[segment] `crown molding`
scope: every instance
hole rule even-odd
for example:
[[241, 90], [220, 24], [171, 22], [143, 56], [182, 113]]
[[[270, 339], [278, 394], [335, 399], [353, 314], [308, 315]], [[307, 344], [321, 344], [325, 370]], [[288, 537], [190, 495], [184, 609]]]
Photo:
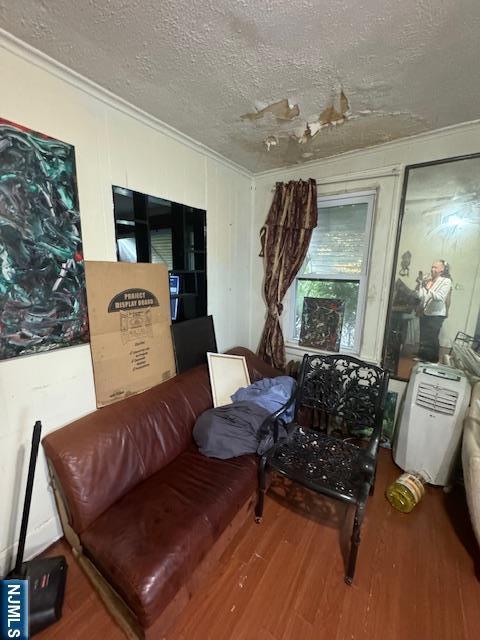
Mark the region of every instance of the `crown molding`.
[[146, 112], [82, 75], [6, 31], [0, 28], [0, 47], [56, 77], [97, 100], [157, 131], [201, 154], [232, 169], [250, 179], [254, 176], [252, 172], [210, 148]]

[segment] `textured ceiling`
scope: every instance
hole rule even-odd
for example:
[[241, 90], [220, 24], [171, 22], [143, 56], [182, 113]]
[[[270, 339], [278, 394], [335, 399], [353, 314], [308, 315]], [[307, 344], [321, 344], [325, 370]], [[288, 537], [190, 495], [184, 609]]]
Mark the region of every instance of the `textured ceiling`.
[[[480, 0], [234, 0], [0, 0], [0, 27], [188, 135], [254, 172], [324, 157], [480, 117]], [[342, 88], [351, 108], [344, 122], [318, 129], [319, 114], [332, 103], [337, 109]], [[290, 108], [291, 119], [280, 120], [267, 110], [262, 117], [240, 118], [285, 98], [300, 111]]]

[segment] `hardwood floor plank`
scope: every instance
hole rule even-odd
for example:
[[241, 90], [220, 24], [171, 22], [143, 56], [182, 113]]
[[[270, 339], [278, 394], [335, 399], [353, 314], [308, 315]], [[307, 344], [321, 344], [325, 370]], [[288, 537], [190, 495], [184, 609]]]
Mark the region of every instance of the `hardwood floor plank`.
[[315, 640], [319, 637], [313, 625], [307, 622], [303, 617], [294, 611], [290, 616], [282, 636], [281, 635], [281, 640], [295, 640], [299, 639], [304, 640]]

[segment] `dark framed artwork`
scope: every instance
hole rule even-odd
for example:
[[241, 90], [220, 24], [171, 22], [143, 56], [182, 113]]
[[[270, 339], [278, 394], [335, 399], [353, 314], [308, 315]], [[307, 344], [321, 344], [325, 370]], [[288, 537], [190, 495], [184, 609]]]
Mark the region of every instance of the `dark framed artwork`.
[[0, 120], [0, 360], [69, 346], [88, 341], [88, 325], [86, 304], [84, 271], [74, 147], [65, 143], [6, 120]]
[[302, 317], [299, 340], [299, 346], [311, 347], [334, 352], [338, 352], [340, 347], [344, 310], [344, 301], [339, 299], [305, 297], [303, 304]]
[[468, 335], [474, 342], [480, 330], [480, 153], [406, 167], [402, 196], [383, 349], [383, 366], [390, 371], [392, 377], [408, 381], [413, 366], [419, 361], [434, 363], [447, 361], [458, 332]]
[[211, 315], [172, 324], [171, 329], [177, 372], [179, 374], [199, 365], [207, 363], [207, 353], [218, 353], [213, 317]]
[[398, 393], [393, 391], [388, 391], [386, 395], [383, 418], [383, 422], [382, 435], [380, 443], [381, 446], [391, 449], [392, 446], [395, 428], [395, 423], [396, 409], [398, 398]]

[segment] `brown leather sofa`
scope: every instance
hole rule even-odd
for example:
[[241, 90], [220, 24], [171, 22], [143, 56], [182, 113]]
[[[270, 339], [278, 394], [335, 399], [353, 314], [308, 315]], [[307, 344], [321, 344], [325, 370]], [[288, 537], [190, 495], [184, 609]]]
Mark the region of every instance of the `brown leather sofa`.
[[[210, 459], [199, 454], [192, 439], [192, 430], [197, 416], [213, 405], [207, 367], [201, 365], [143, 393], [98, 410], [46, 436], [43, 443], [53, 481], [64, 532], [78, 560], [93, 582], [107, 605], [130, 638], [162, 638], [250, 513], [255, 500], [257, 481], [255, 456], [244, 456], [229, 460]], [[246, 356], [252, 381], [280, 374], [246, 349], [237, 348], [229, 352]]]

